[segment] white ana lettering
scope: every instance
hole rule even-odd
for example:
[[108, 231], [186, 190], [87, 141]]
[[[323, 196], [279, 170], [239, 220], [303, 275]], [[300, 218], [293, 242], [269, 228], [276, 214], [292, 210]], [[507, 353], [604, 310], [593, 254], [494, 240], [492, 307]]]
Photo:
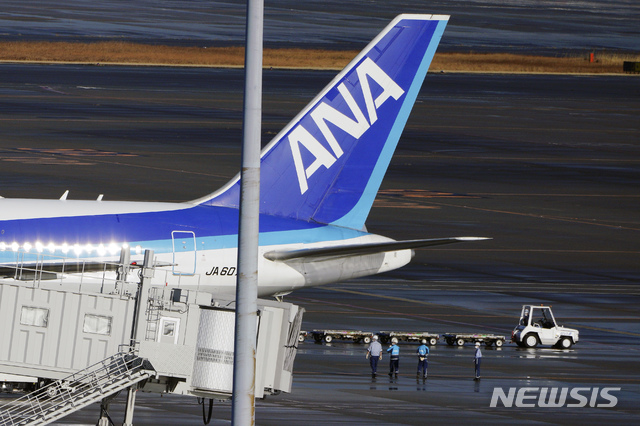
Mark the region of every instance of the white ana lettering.
[[[380, 68], [370, 58], [366, 58], [363, 62], [357, 69], [358, 78], [362, 87], [362, 92], [364, 96], [370, 123], [372, 124], [377, 121], [377, 110], [390, 96], [397, 101], [404, 92], [400, 86], [396, 83]], [[384, 91], [374, 100], [369, 84], [369, 78], [376, 82]]]
[[[321, 165], [328, 169], [337, 159], [325, 148], [302, 126], [298, 126], [292, 130], [288, 137], [293, 157], [299, 183], [301, 194], [303, 194], [308, 188], [307, 180]], [[299, 144], [302, 144], [315, 158], [314, 162], [305, 170], [300, 151]]]
[[567, 404], [567, 407], [583, 407], [587, 405], [588, 399], [588, 398], [580, 394], [581, 391], [588, 391], [592, 388], [586, 387], [576, 387], [578, 388], [573, 388], [570, 393], [570, 396], [574, 399], [581, 402], [579, 402], [575, 404]]
[[516, 406], [520, 408], [531, 407], [535, 407], [535, 402], [531, 403], [525, 403], [524, 400], [527, 399], [534, 399], [538, 396], [534, 395], [526, 395], [527, 392], [536, 392], [540, 389], [537, 387], [525, 387], [519, 389], [517, 395], [516, 402]]
[[490, 407], [495, 408], [497, 404], [499, 398], [503, 406], [508, 408], [512, 407], [514, 399], [516, 392], [516, 387], [511, 387], [513, 388], [509, 388], [509, 392], [507, 396], [502, 388], [494, 388], [491, 401], [490, 403]]
[[[369, 119], [369, 122], [345, 84], [341, 83], [337, 88], [347, 105], [354, 119], [333, 108], [324, 102], [319, 103], [310, 115], [331, 148], [333, 155], [307, 130], [300, 123], [292, 130], [288, 137], [299, 183], [301, 194], [305, 193], [308, 189], [308, 179], [322, 166], [328, 169], [343, 155], [343, 150], [327, 123], [331, 123], [354, 138], [359, 139], [377, 120], [377, 110], [390, 98], [397, 100], [404, 94], [404, 90], [394, 81], [370, 58], [366, 58], [356, 70]], [[305, 168], [300, 149], [300, 145], [304, 146], [314, 158], [312, 164]], [[383, 91], [374, 99], [371, 90], [370, 81], [375, 82]]]
[[619, 391], [622, 389], [619, 387], [617, 388], [603, 388], [600, 394], [600, 396], [610, 402], [607, 404], [599, 404], [598, 407], [601, 408], [605, 408], [614, 407], [616, 406], [618, 401], [617, 397], [614, 396], [609, 394], [609, 392], [614, 391]]
[[556, 387], [550, 389], [549, 397], [547, 401], [547, 392], [550, 388], [542, 387], [540, 393], [539, 402], [539, 406], [545, 408], [549, 407], [550, 408], [561, 407], [565, 405], [568, 388], [562, 388], [558, 399], [556, 401], [556, 396], [558, 393], [558, 388]]
[[330, 122], [356, 139], [360, 137], [370, 126], [362, 112], [351, 94], [343, 83], [339, 85], [338, 90], [345, 100], [356, 120], [352, 119], [325, 103], [321, 103], [311, 114], [311, 116], [331, 147], [334, 153], [336, 158], [340, 158], [343, 152], [335, 137], [328, 127], [327, 122]]

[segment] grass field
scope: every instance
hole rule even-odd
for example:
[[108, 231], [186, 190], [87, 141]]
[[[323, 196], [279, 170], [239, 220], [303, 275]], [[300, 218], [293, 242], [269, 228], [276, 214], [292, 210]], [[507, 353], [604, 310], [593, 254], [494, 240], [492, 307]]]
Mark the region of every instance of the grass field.
[[[244, 58], [244, 49], [240, 47], [219, 47], [211, 48], [150, 45], [113, 41], [93, 43], [48, 42], [0, 42], [0, 61], [57, 62], [64, 62], [98, 64], [141, 64], [187, 66], [242, 66]], [[458, 72], [512, 72], [535, 73], [623, 73], [623, 61], [640, 61], [640, 54], [628, 55], [596, 54], [591, 62], [588, 52], [581, 56], [567, 56], [557, 57], [521, 55], [502, 53], [437, 53], [431, 66], [431, 71]], [[264, 67], [285, 68], [341, 69], [359, 52], [309, 49], [264, 49]]]

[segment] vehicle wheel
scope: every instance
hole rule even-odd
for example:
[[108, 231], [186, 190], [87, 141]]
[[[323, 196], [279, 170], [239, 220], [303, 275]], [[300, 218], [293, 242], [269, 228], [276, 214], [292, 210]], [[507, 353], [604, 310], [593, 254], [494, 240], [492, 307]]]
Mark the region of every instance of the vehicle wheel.
[[503, 340], [499, 339], [495, 341], [496, 348], [497, 347], [502, 347], [504, 343]]
[[492, 341], [488, 340], [485, 342], [485, 346], [487, 347], [491, 347], [493, 343]]
[[324, 338], [324, 340], [326, 343], [330, 343], [333, 339], [334, 338], [330, 335], [326, 335]]
[[448, 345], [454, 345], [455, 342], [454, 339], [450, 338], [446, 338], [446, 341]]
[[563, 349], [570, 349], [573, 343], [571, 339], [566, 337], [564, 338], [562, 338], [559, 343], [559, 347]]
[[372, 343], [371, 342], [371, 338], [370, 336], [366, 336], [361, 340], [366, 344]]
[[465, 342], [464, 339], [460, 338], [461, 339], [457, 339], [456, 344], [459, 346], [463, 346]]
[[322, 341], [322, 337], [319, 335], [314, 335], [313, 337], [315, 342], [317, 343], [321, 343]]
[[301, 335], [299, 335], [298, 338], [298, 342], [304, 342], [305, 338], [305, 336]]
[[537, 346], [538, 342], [537, 336], [534, 334], [528, 334], [523, 340], [526, 347], [531, 348]]
[[430, 339], [429, 337], [429, 344], [432, 346], [437, 344], [437, 339], [435, 337], [431, 337]]

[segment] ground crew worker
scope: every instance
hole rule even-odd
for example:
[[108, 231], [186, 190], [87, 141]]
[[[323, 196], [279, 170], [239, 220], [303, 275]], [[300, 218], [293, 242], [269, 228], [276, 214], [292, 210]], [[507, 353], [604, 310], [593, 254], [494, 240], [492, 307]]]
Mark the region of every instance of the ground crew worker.
[[377, 372], [377, 367], [378, 361], [382, 359], [382, 346], [378, 341], [378, 337], [379, 336], [375, 335], [372, 337], [372, 341], [368, 348], [366, 356], [370, 363], [372, 375], [375, 379]]
[[389, 375], [391, 378], [394, 374], [397, 378], [399, 367], [399, 354], [400, 350], [397, 344], [398, 342], [397, 338], [393, 337], [391, 342], [392, 344], [387, 350], [387, 352], [390, 352], [390, 370]]
[[480, 348], [480, 343], [476, 341], [475, 348], [474, 362], [475, 370], [475, 376], [474, 380], [479, 380], [480, 378], [480, 367], [482, 358], [482, 354]]
[[429, 347], [425, 344], [428, 342], [424, 338], [421, 343], [423, 344], [419, 347], [417, 351], [418, 357], [417, 376], [420, 377], [422, 369], [422, 375], [423, 379], [427, 379], [427, 374], [428, 360], [427, 358], [429, 354]]

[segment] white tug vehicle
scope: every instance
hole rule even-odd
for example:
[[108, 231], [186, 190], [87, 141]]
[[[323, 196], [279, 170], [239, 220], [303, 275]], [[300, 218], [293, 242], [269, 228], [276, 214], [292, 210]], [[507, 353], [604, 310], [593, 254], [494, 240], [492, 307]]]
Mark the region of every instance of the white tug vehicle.
[[579, 340], [579, 331], [574, 329], [558, 326], [554, 317], [550, 306], [543, 306], [523, 305], [519, 325], [515, 327], [512, 333], [512, 341], [522, 347], [532, 348], [538, 345], [549, 345], [564, 349], [568, 349]]

